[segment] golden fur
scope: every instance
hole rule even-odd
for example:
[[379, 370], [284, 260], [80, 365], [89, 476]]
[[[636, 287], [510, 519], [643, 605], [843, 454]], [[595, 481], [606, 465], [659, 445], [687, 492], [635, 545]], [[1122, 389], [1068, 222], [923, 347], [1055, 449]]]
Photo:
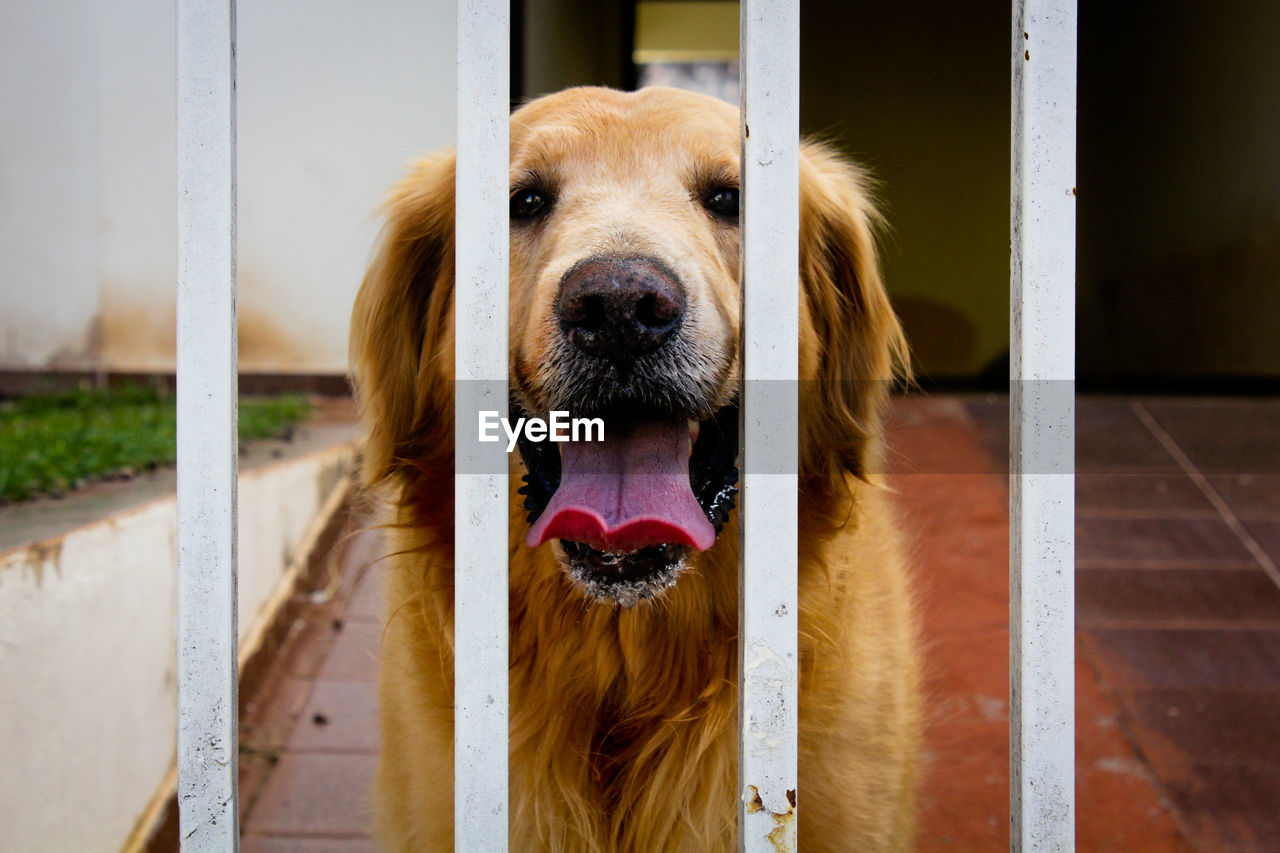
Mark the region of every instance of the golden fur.
[[[880, 279], [872, 235], [877, 222], [863, 174], [821, 145], [805, 144], [801, 164], [802, 378], [802, 406], [800, 592], [801, 669], [798, 832], [805, 851], [899, 850], [910, 847], [918, 731], [915, 632], [907, 579], [890, 506], [874, 471], [879, 452], [879, 410], [906, 348]], [[617, 851], [715, 851], [736, 846], [737, 515], [664, 598], [629, 609], [591, 602], [567, 579], [548, 544], [532, 550], [522, 543], [527, 526], [515, 489], [523, 469], [513, 453], [510, 562], [511, 836], [512, 850]], [[376, 793], [377, 830], [386, 851], [438, 851], [452, 848], [452, 681], [453, 155], [448, 152], [424, 159], [392, 192], [385, 235], [354, 306], [352, 362], [367, 433], [362, 481], [384, 499], [389, 533], [388, 612], [380, 675], [382, 750]], [[684, 283], [720, 405], [738, 386], [738, 227], [713, 220], [691, 195], [691, 183], [709, 174], [737, 179], [738, 111], [715, 100], [672, 90], [576, 89], [533, 101], [511, 119], [512, 181], [532, 172], [557, 185], [557, 213], [544, 226], [511, 229], [512, 388], [536, 401], [549, 377], [545, 358], [557, 328], [550, 318], [556, 284], [573, 262], [599, 251], [653, 254], [668, 263]]]

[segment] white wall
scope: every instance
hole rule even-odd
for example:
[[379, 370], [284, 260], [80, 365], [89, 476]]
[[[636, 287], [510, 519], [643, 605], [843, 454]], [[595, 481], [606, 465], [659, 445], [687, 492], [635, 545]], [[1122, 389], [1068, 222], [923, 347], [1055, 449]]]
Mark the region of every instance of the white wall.
[[[0, 553], [0, 853], [112, 853], [121, 849], [173, 763], [176, 743], [176, 501], [171, 495], [45, 540]], [[295, 459], [276, 462], [242, 473], [239, 482], [239, 628], [243, 642], [286, 576], [289, 565], [304, 558], [311, 528], [326, 521], [318, 513], [353, 465], [354, 445], [347, 442]]]
[[0, 37], [0, 364], [54, 364], [81, 361], [90, 345], [90, 334], [97, 303], [98, 191], [97, 52], [91, 0], [63, 0], [43, 5], [37, 0], [6, 3]]
[[[175, 256], [174, 17], [172, 0], [18, 0], [7, 5], [0, 31], [0, 102], [0, 366], [172, 370]], [[373, 215], [386, 189], [419, 153], [453, 144], [455, 1], [449, 0], [275, 0], [238, 6], [238, 43], [241, 368], [262, 371], [344, 372], [348, 314], [378, 225]]]

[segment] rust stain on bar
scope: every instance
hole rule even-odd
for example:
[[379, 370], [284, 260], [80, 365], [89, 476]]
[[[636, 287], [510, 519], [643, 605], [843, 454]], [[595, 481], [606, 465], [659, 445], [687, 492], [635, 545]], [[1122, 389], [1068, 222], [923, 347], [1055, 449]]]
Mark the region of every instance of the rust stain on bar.
[[[773, 828], [765, 837], [778, 853], [793, 853], [796, 849], [796, 790], [787, 790], [786, 795], [789, 805], [788, 809], [784, 813], [769, 812], [774, 824]], [[743, 800], [746, 805], [746, 813], [753, 814], [767, 810], [764, 805], [757, 786], [749, 784], [744, 792]]]

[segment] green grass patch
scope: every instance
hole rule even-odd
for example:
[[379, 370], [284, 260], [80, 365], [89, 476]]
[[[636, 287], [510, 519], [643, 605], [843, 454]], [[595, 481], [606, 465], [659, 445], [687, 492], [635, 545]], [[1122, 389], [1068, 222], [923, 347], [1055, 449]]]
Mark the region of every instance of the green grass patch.
[[[24, 500], [43, 494], [61, 494], [89, 480], [124, 476], [174, 462], [176, 418], [174, 398], [140, 386], [109, 390], [81, 390], [45, 395], [35, 395], [0, 403], [0, 503]], [[285, 436], [308, 412], [308, 400], [301, 396], [242, 397], [239, 402], [239, 434], [241, 441]]]

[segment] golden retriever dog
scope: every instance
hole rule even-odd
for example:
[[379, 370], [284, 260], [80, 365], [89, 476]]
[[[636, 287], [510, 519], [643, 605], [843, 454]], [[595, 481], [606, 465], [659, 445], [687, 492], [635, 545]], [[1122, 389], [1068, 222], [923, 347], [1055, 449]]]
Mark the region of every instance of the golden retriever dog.
[[[522, 440], [510, 459], [510, 838], [513, 851], [728, 851], [736, 848], [738, 541], [736, 510], [740, 331], [738, 111], [709, 97], [664, 88], [634, 93], [584, 87], [534, 100], [510, 116], [510, 418], [559, 410], [605, 420], [605, 441], [552, 444]], [[900, 850], [910, 847], [919, 726], [916, 641], [908, 579], [887, 491], [878, 479], [879, 411], [905, 354], [904, 340], [882, 284], [873, 242], [877, 220], [862, 172], [819, 144], [804, 144], [801, 165], [800, 701], [798, 831], [804, 851]], [[454, 156], [443, 153], [422, 160], [391, 193], [386, 230], [354, 306], [351, 360], [365, 427], [362, 480], [385, 508], [388, 535], [387, 620], [380, 667], [381, 756], [375, 794], [377, 834], [387, 852], [452, 850], [454, 392], [453, 388]]]

